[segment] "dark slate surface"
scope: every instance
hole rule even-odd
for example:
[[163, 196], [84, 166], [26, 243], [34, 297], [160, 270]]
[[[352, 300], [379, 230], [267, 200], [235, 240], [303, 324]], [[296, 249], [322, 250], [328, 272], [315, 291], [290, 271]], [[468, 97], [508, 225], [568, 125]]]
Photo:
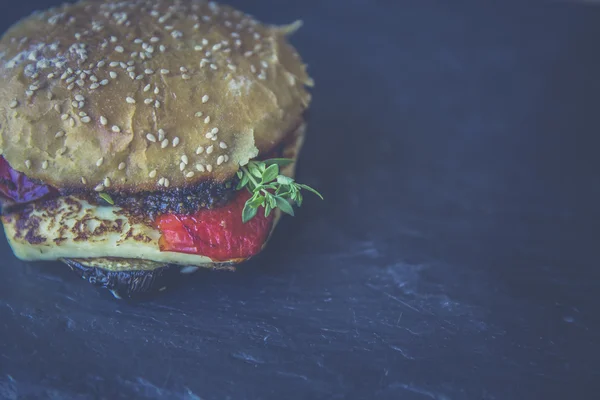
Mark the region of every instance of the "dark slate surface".
[[[600, 115], [600, 10], [583, 6], [516, 2], [350, 1], [241, 1], [230, 2], [264, 20], [284, 23], [301, 16], [307, 23], [294, 39], [317, 82], [308, 140], [299, 171], [302, 180], [323, 190], [327, 202], [309, 201], [296, 219], [285, 219], [267, 252], [235, 274], [201, 272], [181, 288], [146, 303], [119, 302], [74, 277], [58, 264], [35, 265], [16, 261], [4, 241], [0, 247], [0, 398], [106, 399], [499, 399], [596, 398], [599, 374], [598, 261], [600, 187], [599, 183]], [[42, 2], [15, 3], [0, 16], [1, 29]]]

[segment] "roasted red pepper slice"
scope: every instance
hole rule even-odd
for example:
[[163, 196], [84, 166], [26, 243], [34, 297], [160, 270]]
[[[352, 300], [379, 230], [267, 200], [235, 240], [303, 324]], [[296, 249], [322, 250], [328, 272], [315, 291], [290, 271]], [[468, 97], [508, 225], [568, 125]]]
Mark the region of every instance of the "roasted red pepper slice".
[[58, 191], [51, 186], [36, 183], [28, 178], [25, 174], [13, 169], [4, 158], [0, 156], [0, 197], [13, 203], [25, 203], [37, 200], [48, 195], [57, 195]]
[[244, 224], [242, 220], [242, 211], [245, 203], [251, 194], [244, 190], [239, 192], [233, 200], [224, 207], [213, 209], [204, 209], [190, 215], [165, 214], [157, 218], [156, 224], [162, 235], [159, 241], [160, 250], [202, 255], [206, 256], [216, 261], [247, 258], [256, 254], [260, 251], [270, 232], [273, 222], [273, 214], [266, 218], [260, 211], [252, 220]]

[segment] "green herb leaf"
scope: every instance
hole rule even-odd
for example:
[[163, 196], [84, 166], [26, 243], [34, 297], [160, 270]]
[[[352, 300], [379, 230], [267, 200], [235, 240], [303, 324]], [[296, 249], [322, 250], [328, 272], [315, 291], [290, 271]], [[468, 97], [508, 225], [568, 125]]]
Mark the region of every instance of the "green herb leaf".
[[257, 214], [259, 207], [264, 207], [264, 214], [267, 218], [275, 208], [279, 208], [282, 212], [293, 216], [295, 215], [293, 205], [301, 206], [303, 201], [302, 189], [308, 190], [323, 199], [322, 195], [314, 189], [306, 185], [296, 183], [292, 178], [279, 174], [279, 168], [294, 162], [294, 160], [280, 158], [261, 161], [251, 161], [246, 165], [241, 167], [237, 174], [240, 180], [237, 186], [237, 191], [245, 188], [253, 195], [245, 204], [242, 214], [242, 219], [245, 224]]
[[242, 219], [243, 223], [245, 223], [251, 220], [257, 213], [258, 208], [256, 207], [252, 207], [247, 201], [242, 212]]
[[300, 187], [313, 193], [323, 200], [324, 200], [323, 196], [317, 191], [311, 187], [307, 185], [302, 184], [298, 184]]
[[289, 165], [293, 163], [294, 161], [293, 159], [281, 158], [276, 158], [272, 159], [269, 159], [265, 161], [264, 160], [264, 164], [268, 166], [274, 164], [280, 166], [280, 167]]
[[272, 181], [277, 178], [277, 177], [279, 173], [279, 168], [277, 164], [272, 164], [265, 170], [262, 176], [262, 181], [263, 183], [267, 183]]
[[277, 178], [277, 182], [282, 185], [289, 185], [293, 183], [295, 181], [291, 178], [283, 175], [278, 175]]
[[107, 202], [108, 203], [112, 205], [116, 204], [114, 202], [114, 201], [110, 195], [106, 193], [100, 193], [99, 196], [101, 198]]
[[288, 201], [284, 199], [281, 197], [275, 197], [277, 207], [283, 212], [292, 216], [294, 216], [294, 212], [293, 208]]

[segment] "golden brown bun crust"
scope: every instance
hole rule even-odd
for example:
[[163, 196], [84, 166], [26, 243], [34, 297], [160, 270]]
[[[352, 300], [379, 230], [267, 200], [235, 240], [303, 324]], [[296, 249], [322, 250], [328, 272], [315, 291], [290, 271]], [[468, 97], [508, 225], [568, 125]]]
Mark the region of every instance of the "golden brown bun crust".
[[224, 180], [234, 175], [240, 165], [272, 148], [297, 126], [310, 101], [305, 85], [313, 85], [297, 53], [286, 41], [287, 28], [261, 25], [250, 17], [229, 7], [191, 0], [82, 1], [33, 15], [14, 25], [0, 41], [0, 150], [11, 166], [33, 178], [61, 187], [131, 190], [141, 190], [188, 185], [206, 179]]

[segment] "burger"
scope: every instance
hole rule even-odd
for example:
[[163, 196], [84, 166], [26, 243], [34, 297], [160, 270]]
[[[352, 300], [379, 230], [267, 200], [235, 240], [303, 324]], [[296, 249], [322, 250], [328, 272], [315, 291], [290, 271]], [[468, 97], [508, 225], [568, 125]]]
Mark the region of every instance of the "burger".
[[234, 8], [200, 0], [86, 0], [35, 13], [12, 26], [0, 40], [0, 192], [4, 231], [16, 258], [28, 261], [62, 261], [87, 281], [111, 290], [117, 298], [165, 289], [168, 279], [203, 268], [228, 269], [258, 254], [265, 246], [282, 214], [294, 214], [294, 208], [302, 204], [303, 194], [319, 192], [294, 180], [295, 167], [306, 130], [305, 117], [311, 98], [307, 88], [314, 84], [297, 52], [286, 39], [300, 24], [281, 26], [264, 25]]

